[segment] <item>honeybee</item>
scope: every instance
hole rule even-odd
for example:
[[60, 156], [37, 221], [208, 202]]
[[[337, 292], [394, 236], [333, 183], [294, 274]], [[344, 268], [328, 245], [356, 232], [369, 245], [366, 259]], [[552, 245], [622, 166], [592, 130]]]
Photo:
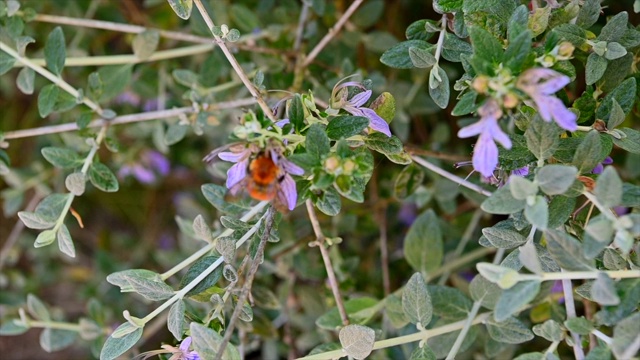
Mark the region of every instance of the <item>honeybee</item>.
[[266, 201], [270, 201], [276, 198], [279, 189], [279, 185], [284, 181], [284, 172], [274, 161], [270, 151], [263, 151], [257, 155], [255, 159], [251, 160], [249, 167], [249, 173], [246, 178], [246, 188], [248, 195], [257, 200]]

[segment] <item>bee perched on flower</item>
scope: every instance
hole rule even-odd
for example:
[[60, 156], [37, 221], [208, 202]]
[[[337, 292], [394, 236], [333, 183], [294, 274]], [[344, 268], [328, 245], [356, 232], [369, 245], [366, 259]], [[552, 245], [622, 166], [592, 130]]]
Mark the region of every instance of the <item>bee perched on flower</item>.
[[236, 196], [243, 188], [251, 198], [262, 201], [273, 201], [274, 206], [281, 212], [287, 212], [295, 208], [297, 201], [297, 194], [296, 185], [291, 175], [304, 175], [304, 170], [284, 157], [284, 145], [276, 141], [271, 141], [265, 148], [261, 148], [255, 143], [246, 144], [238, 143], [232, 144], [228, 147], [229, 151], [220, 152], [216, 150], [203, 159], [208, 162], [216, 156], [222, 160], [236, 163], [227, 170], [226, 186], [230, 195]]

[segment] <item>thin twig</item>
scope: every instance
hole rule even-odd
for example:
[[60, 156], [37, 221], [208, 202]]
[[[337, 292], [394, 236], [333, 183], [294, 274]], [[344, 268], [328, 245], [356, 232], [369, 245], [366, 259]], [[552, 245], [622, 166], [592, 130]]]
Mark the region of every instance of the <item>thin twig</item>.
[[265, 115], [274, 122], [277, 121], [270, 107], [266, 103], [259, 92], [258, 92], [245, 73], [233, 55], [227, 47], [223, 39], [222, 39], [212, 31], [215, 26], [207, 12], [201, 0], [194, 0], [195, 4], [206, 23], [219, 47], [245, 86], [258, 103]]
[[304, 27], [309, 11], [310, 6], [308, 2], [303, 0], [302, 3], [302, 7], [296, 32], [296, 36], [293, 48], [294, 52], [298, 52], [300, 48], [302, 42], [302, 38], [304, 34]]
[[411, 156], [412, 160], [426, 168], [458, 184], [488, 197], [491, 196], [492, 193], [475, 184], [474, 184], [455, 175], [446, 171], [431, 163], [419, 157], [415, 156]]
[[[116, 117], [109, 121], [109, 126], [153, 120], [168, 118], [184, 114], [188, 114], [198, 112], [192, 107], [184, 107], [167, 110], [163, 110], [140, 113], [121, 116]], [[4, 139], [7, 140], [23, 138], [77, 130], [79, 129], [76, 122], [42, 127], [36, 128], [12, 131], [4, 133]], [[246, 98], [209, 105], [205, 110], [209, 111], [214, 110], [221, 110], [235, 108], [255, 104], [255, 99], [251, 98]], [[93, 128], [102, 126], [105, 122], [101, 118], [88, 123], [87, 128]]]
[[[100, 4], [100, 0], [92, 0], [90, 3], [88, 8], [84, 15], [83, 19], [92, 19], [95, 14]], [[85, 32], [83, 29], [79, 29], [76, 33], [72, 40], [69, 44], [69, 48], [73, 49], [77, 47], [80, 42], [85, 34]], [[36, 14], [36, 18], [37, 17], [42, 14]]]
[[100, 115], [102, 111], [101, 107], [96, 103], [86, 97], [81, 95], [78, 91], [60, 77], [55, 75], [41, 66], [34, 63], [29, 59], [21, 56], [12, 48], [5, 44], [4, 42], [0, 41], [0, 49], [16, 59], [16, 60], [40, 74], [70, 94], [76, 99], [81, 98], [83, 103]]
[[[0, 271], [3, 269], [5, 262], [8, 257], [9, 253], [19, 238], [20, 234], [21, 234], [25, 227], [24, 223], [20, 220], [17, 220], [1, 250], [0, 251]], [[33, 197], [29, 202], [24, 211], [33, 211], [36, 207], [36, 206], [43, 197], [37, 191]]]
[[355, 0], [341, 17], [336, 23], [321, 40], [314, 48], [305, 59], [303, 63], [303, 67], [309, 66], [317, 56], [331, 40], [335, 36], [338, 34], [342, 27], [362, 3], [364, 0]]
[[265, 224], [265, 228], [260, 241], [257, 251], [250, 269], [247, 275], [235, 308], [228, 325], [225, 330], [225, 334], [219, 346], [215, 359], [220, 360], [221, 359], [233, 333], [237, 321], [251, 290], [252, 284], [256, 273], [264, 255], [264, 250], [273, 225], [275, 215], [275, 211], [273, 207], [269, 208]]
[[344, 326], [348, 325], [349, 321], [340, 292], [338, 282], [334, 272], [329, 254], [325, 246], [325, 237], [323, 233], [318, 219], [315, 212], [313, 203], [309, 200], [306, 201], [307, 210], [316, 238], [316, 243], [320, 250], [327, 273], [330, 286], [332, 290], [341, 319]]

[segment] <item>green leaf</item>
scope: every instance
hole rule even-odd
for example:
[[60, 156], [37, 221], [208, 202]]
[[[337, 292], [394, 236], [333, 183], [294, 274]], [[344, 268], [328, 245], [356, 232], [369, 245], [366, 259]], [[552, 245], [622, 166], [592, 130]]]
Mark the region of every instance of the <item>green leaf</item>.
[[596, 302], [602, 305], [617, 305], [621, 302], [616, 292], [615, 284], [611, 278], [607, 274], [603, 272], [599, 272], [596, 279], [593, 283], [591, 289], [591, 298]]
[[591, 85], [595, 83], [602, 78], [607, 68], [608, 64], [608, 60], [604, 57], [599, 55], [594, 52], [589, 55], [585, 67], [585, 77], [587, 85]]
[[47, 229], [52, 228], [55, 224], [55, 220], [50, 220], [44, 218], [37, 213], [25, 211], [21, 211], [17, 213], [19, 217], [27, 228], [34, 229]]
[[573, 24], [562, 24], [551, 30], [558, 35], [561, 40], [565, 40], [570, 42], [577, 48], [579, 48], [586, 42], [587, 38], [585, 30], [577, 25]]
[[596, 118], [606, 121], [609, 120], [612, 109], [612, 100], [615, 99], [625, 113], [629, 113], [636, 99], [636, 78], [630, 77], [621, 83], [612, 91], [605, 96], [600, 105], [596, 111]]
[[615, 169], [613, 166], [607, 166], [597, 179], [596, 186], [594, 192], [597, 199], [606, 207], [611, 207], [620, 205], [623, 193], [622, 182]]
[[49, 328], [45, 328], [40, 335], [39, 342], [42, 348], [47, 352], [53, 352], [61, 350], [73, 344], [77, 337], [78, 333], [75, 331], [56, 329]]
[[548, 229], [545, 233], [547, 241], [547, 247], [551, 255], [561, 268], [570, 271], [590, 271], [594, 269], [594, 261], [586, 258], [583, 254], [581, 243], [570, 235], [562, 231]]
[[537, 335], [542, 337], [551, 342], [557, 341], [561, 341], [564, 337], [564, 332], [560, 326], [555, 320], [549, 319], [543, 323], [534, 326], [532, 330]]
[[249, 33], [257, 29], [262, 27], [260, 21], [255, 12], [246, 7], [246, 6], [235, 3], [231, 5], [229, 10], [229, 14], [235, 25], [241, 30], [246, 33]]
[[587, 335], [591, 333], [595, 328], [592, 322], [588, 320], [583, 317], [576, 317], [574, 318], [567, 319], [564, 323], [565, 326], [569, 331], [574, 332], [580, 335]]
[[45, 230], [38, 235], [34, 243], [34, 247], [38, 248], [41, 247], [49, 245], [55, 241], [56, 239], [56, 234], [57, 233], [52, 230]]
[[418, 47], [410, 47], [408, 50], [411, 61], [413, 65], [418, 68], [428, 68], [432, 66], [438, 62], [432, 53], [428, 50]]
[[537, 195], [534, 199], [536, 200], [532, 203], [527, 203], [524, 210], [524, 214], [526, 219], [534, 226], [543, 231], [547, 229], [549, 218], [549, 212], [548, 205], [546, 199], [542, 196]]
[[97, 71], [103, 83], [102, 93], [99, 100], [101, 101], [105, 101], [109, 100], [123, 92], [123, 91], [129, 84], [131, 82], [131, 78], [133, 66], [132, 64], [126, 64], [124, 65], [103, 66]]
[[[214, 263], [219, 260], [222, 260], [217, 256], [205, 256], [197, 261], [190, 267], [185, 275], [181, 280], [179, 288], [182, 289], [190, 283], [197, 277]], [[219, 266], [187, 293], [186, 296], [191, 296], [199, 294], [205, 291], [216, 284], [222, 275], [222, 270]]]
[[445, 39], [442, 48], [442, 57], [447, 60], [453, 62], [462, 62], [461, 55], [472, 55], [473, 49], [469, 43], [461, 39], [454, 35], [447, 32], [445, 35]]
[[411, 354], [409, 360], [435, 360], [437, 359], [436, 355], [433, 351], [429, 346], [425, 344], [421, 347], [417, 347]]
[[526, 238], [518, 232], [511, 230], [501, 228], [494, 226], [494, 227], [482, 229], [482, 233], [490, 243], [494, 246], [498, 248], [505, 248], [507, 249], [516, 247], [521, 245], [526, 242]]
[[168, 127], [166, 132], [164, 136], [164, 141], [166, 145], [170, 146], [176, 144], [184, 138], [189, 127], [189, 125], [183, 124], [177, 122], [172, 124]]
[[16, 59], [5, 52], [1, 50], [0, 51], [0, 75], [2, 75], [6, 73], [12, 69]]
[[473, 63], [477, 73], [492, 75], [493, 70], [493, 66], [503, 62], [504, 56], [504, 52], [501, 45], [496, 38], [484, 29], [476, 26], [474, 26], [469, 28], [469, 32], [474, 51], [474, 57], [480, 61]]
[[510, 184], [507, 184], [497, 190], [481, 204], [481, 208], [486, 212], [494, 214], [512, 214], [524, 209], [526, 202], [523, 200], [518, 200], [514, 198], [510, 189]]
[[84, 161], [75, 151], [66, 148], [52, 147], [45, 147], [40, 150], [44, 158], [53, 165], [60, 168], [73, 168], [78, 167], [82, 165]]
[[409, 69], [415, 67], [409, 54], [409, 48], [420, 49], [429, 52], [433, 51], [434, 45], [422, 40], [409, 40], [399, 43], [385, 52], [383, 54], [380, 59], [381, 62], [389, 67], [401, 69]]
[[450, 94], [449, 80], [447, 74], [442, 68], [438, 66], [434, 66], [430, 71], [429, 90], [429, 94], [433, 100], [440, 108], [445, 109], [448, 105]]
[[607, 129], [612, 130], [624, 122], [626, 115], [624, 111], [615, 99], [612, 99], [611, 110], [610, 117], [607, 124]]
[[428, 289], [433, 307], [433, 311], [435, 315], [444, 319], [448, 319], [455, 321], [465, 318], [471, 310], [473, 305], [471, 300], [464, 295], [461, 291], [455, 288], [437, 285], [429, 285]]
[[531, 41], [532, 34], [528, 30], [521, 33], [511, 41], [509, 43], [504, 55], [505, 61], [505, 66], [515, 72], [522, 70], [522, 68], [528, 56], [531, 51], [531, 47], [532, 39]]
[[168, 317], [167, 322], [167, 326], [169, 330], [172, 334], [177, 340], [181, 340], [183, 333], [183, 327], [185, 323], [185, 312], [186, 308], [184, 300], [179, 300], [171, 306]]
[[462, 10], [463, 0], [434, 0], [433, 3], [434, 10], [440, 13], [448, 13], [457, 12]]
[[89, 179], [94, 186], [100, 190], [106, 192], [115, 192], [119, 190], [119, 185], [118, 181], [116, 177], [110, 169], [105, 165], [101, 163], [97, 162], [93, 162], [89, 169]]
[[126, 322], [118, 327], [111, 336], [107, 339], [100, 352], [100, 360], [114, 360], [134, 346], [142, 336], [143, 328], [134, 328], [133, 331], [117, 338], [113, 336], [121, 329], [132, 327], [130, 323]]
[[199, 85], [198, 75], [194, 72], [190, 70], [184, 69], [176, 69], [172, 71], [172, 76], [178, 83], [187, 87], [191, 88], [195, 87]]
[[640, 337], [640, 313], [637, 312], [632, 315], [622, 320], [614, 327], [612, 345], [611, 343], [611, 348], [618, 359], [621, 359], [633, 356], [637, 353], [640, 348], [640, 341], [638, 340]]
[[439, 219], [433, 210], [429, 209], [416, 218], [405, 238], [404, 243], [404, 256], [413, 269], [420, 272], [427, 273], [440, 267], [443, 257], [443, 235], [439, 223]]
[[61, 28], [58, 25], [48, 36], [45, 46], [44, 51], [45, 58], [47, 66], [54, 74], [59, 76], [62, 72], [66, 58], [66, 47], [64, 34]]
[[[193, 347], [201, 359], [215, 359], [219, 347], [222, 341], [222, 337], [215, 331], [196, 322], [192, 322], [190, 325], [190, 330], [192, 338]], [[230, 342], [225, 349], [222, 358], [226, 360], [239, 360], [240, 356], [237, 349]]]
[[371, 103], [370, 108], [375, 111], [377, 115], [384, 119], [387, 123], [391, 123], [395, 116], [396, 110], [396, 103], [395, 99], [391, 93], [387, 92], [383, 92]]
[[530, 17], [528, 23], [528, 27], [532, 32], [533, 36], [536, 37], [541, 34], [547, 29], [549, 22], [549, 18], [551, 14], [551, 6], [547, 6], [543, 8], [539, 7], [532, 12], [534, 13]]
[[522, 281], [510, 288], [504, 290], [499, 298], [494, 311], [494, 317], [497, 322], [502, 322], [510, 318], [514, 314], [518, 313], [522, 308], [536, 297], [540, 289], [540, 281], [536, 280], [531, 280], [529, 281]]
[[372, 352], [375, 339], [375, 331], [368, 327], [356, 324], [352, 324], [340, 329], [339, 336], [340, 342], [344, 351], [347, 355], [356, 359], [364, 359]]
[[399, 199], [403, 199], [407, 197], [416, 191], [418, 187], [422, 184], [424, 177], [424, 171], [420, 168], [412, 164], [410, 164], [403, 169], [397, 176], [395, 180], [394, 189], [394, 196]]
[[65, 185], [67, 189], [75, 196], [80, 196], [84, 193], [86, 185], [87, 180], [85, 175], [81, 172], [75, 172], [68, 175], [65, 179]]
[[142, 32], [137, 34], [134, 38], [132, 43], [133, 51], [136, 56], [137, 57], [142, 60], [148, 59], [156, 50], [158, 46], [160, 38], [160, 33], [156, 30], [150, 29], [152, 30], [146, 30]]
[[63, 223], [57, 233], [57, 238], [58, 244], [60, 251], [71, 257], [75, 257], [75, 247], [68, 229]]
[[571, 186], [576, 178], [578, 172], [575, 167], [562, 165], [551, 164], [543, 167], [536, 173], [535, 180], [542, 191], [548, 195], [559, 195], [565, 193]]
[[533, 339], [534, 337], [533, 333], [528, 328], [526, 325], [517, 319], [509, 316], [504, 322], [497, 322], [492, 319], [489, 319], [486, 324], [489, 335], [495, 340], [505, 343], [512, 344], [519, 344]]
[[[360, 298], [353, 298], [344, 302], [345, 310], [351, 323], [364, 324], [368, 322], [375, 314], [382, 304], [377, 299], [369, 297], [362, 297]], [[319, 328], [333, 331], [337, 328], [342, 326], [342, 321], [337, 308], [334, 307], [316, 319], [316, 324]]]
[[134, 292], [134, 287], [130, 283], [131, 278], [145, 279], [157, 282], [161, 282], [163, 281], [158, 273], [149, 270], [141, 269], [130, 269], [128, 270], [118, 271], [107, 276], [107, 281], [112, 284], [121, 288], [121, 292]]
[[339, 116], [332, 119], [327, 126], [326, 130], [326, 134], [330, 139], [337, 140], [344, 138], [348, 138], [352, 136], [360, 133], [368, 126], [370, 121], [367, 117], [357, 116]]
[[133, 292], [135, 292], [152, 301], [159, 301], [167, 299], [174, 295], [174, 292], [172, 288], [159, 278], [156, 277], [152, 279], [138, 276], [126, 276], [126, 279]]
[[335, 216], [340, 212], [341, 208], [341, 199], [339, 194], [333, 187], [329, 187], [320, 195], [314, 203], [319, 210], [325, 214], [331, 216]]
[[518, 200], [525, 200], [530, 196], [538, 194], [538, 185], [532, 181], [520, 176], [516, 175], [510, 175], [509, 180], [511, 193], [514, 198]]
[[600, 0], [585, 0], [583, 5], [580, 8], [576, 22], [577, 25], [585, 29], [589, 28], [596, 23], [600, 15], [601, 7]]
[[479, 273], [487, 280], [498, 285], [500, 288], [505, 289], [510, 288], [519, 282], [519, 275], [517, 271], [511, 268], [504, 265], [496, 265], [488, 263], [481, 263], [476, 264]]
[[607, 23], [602, 29], [600, 33], [596, 39], [600, 41], [610, 42], [614, 42], [619, 40], [623, 36], [627, 29], [628, 19], [628, 14], [625, 10], [608, 19]]
[[43, 87], [40, 92], [38, 98], [38, 108], [40, 116], [43, 118], [47, 117], [53, 110], [58, 97], [59, 89], [57, 85], [53, 84], [48, 84]]
[[0, 327], [0, 336], [13, 336], [20, 335], [26, 333], [29, 329], [29, 328], [22, 325], [16, 324], [14, 320], [8, 319], [6, 319]]
[[40, 320], [44, 322], [48, 322], [51, 321], [51, 317], [47, 308], [45, 304], [36, 296], [32, 294], [27, 294], [27, 309], [33, 318]]
[[242, 206], [237, 203], [230, 203], [225, 201], [225, 195], [228, 193], [226, 187], [214, 184], [204, 184], [201, 188], [202, 193], [206, 199], [210, 203], [217, 209], [222, 212], [232, 214], [237, 214], [247, 210], [247, 207]]
[[556, 228], [560, 226], [566, 222], [570, 217], [575, 207], [576, 199], [563, 196], [554, 196], [549, 204], [549, 219], [548, 228]]
[[580, 173], [585, 173], [589, 172], [597, 165], [601, 162], [602, 143], [598, 131], [590, 131], [577, 148], [573, 158], [572, 162], [578, 169]]
[[318, 159], [329, 153], [330, 148], [329, 143], [329, 139], [323, 128], [320, 124], [314, 124], [309, 127], [306, 136], [306, 140], [305, 145], [307, 152], [315, 158]]
[[428, 22], [432, 22], [432, 20], [428, 20], [422, 19], [423, 20], [418, 20], [410, 24], [407, 28], [405, 32], [405, 37], [406, 35], [407, 40], [417, 40], [428, 41], [434, 34], [434, 32], [427, 31], [425, 28], [425, 24]]
[[470, 91], [466, 93], [459, 99], [451, 113], [454, 116], [460, 116], [469, 114], [473, 112], [478, 108], [478, 104], [476, 103], [477, 95], [476, 91]]
[[34, 90], [35, 72], [31, 68], [25, 67], [20, 70], [16, 79], [16, 85], [23, 93], [28, 95], [33, 94]]
[[192, 8], [192, 0], [168, 0], [169, 4], [175, 13], [181, 18], [185, 20], [189, 19], [191, 14]]
[[287, 111], [290, 122], [291, 122], [296, 130], [300, 130], [305, 126], [304, 122], [305, 118], [305, 111], [301, 96], [299, 94], [295, 94], [295, 96], [291, 100]]
[[606, 47], [606, 51], [604, 57], [609, 60], [614, 60], [622, 57], [626, 55], [627, 51], [623, 46], [616, 42], [609, 42]]
[[433, 313], [433, 308], [430, 295], [423, 277], [420, 272], [414, 273], [402, 291], [402, 305], [404, 313], [413, 324], [425, 326], [430, 323]]
[[54, 193], [46, 197], [40, 202], [36, 208], [35, 213], [39, 216], [46, 221], [52, 222], [56, 222], [61, 215], [66, 203], [72, 195], [70, 194], [58, 194]]
[[618, 130], [622, 131], [626, 136], [626, 137], [622, 139], [613, 138], [613, 143], [617, 146], [629, 152], [636, 154], [640, 154], [640, 132], [634, 129], [628, 128], [623, 128]]
[[396, 137], [392, 135], [391, 137], [379, 132], [375, 132], [370, 134], [364, 138], [365, 145], [370, 149], [386, 155], [395, 155], [401, 153], [403, 149], [403, 145], [401, 141]]
[[540, 117], [536, 116], [530, 124], [524, 134], [529, 151], [531, 151], [538, 160], [545, 160], [551, 157], [557, 149], [559, 144], [559, 136], [562, 130], [553, 122], [549, 122], [543, 121]]

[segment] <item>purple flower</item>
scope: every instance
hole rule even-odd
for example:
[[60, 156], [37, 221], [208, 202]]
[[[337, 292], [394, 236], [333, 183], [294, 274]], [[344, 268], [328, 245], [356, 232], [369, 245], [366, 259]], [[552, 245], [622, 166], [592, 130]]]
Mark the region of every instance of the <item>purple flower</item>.
[[498, 164], [498, 148], [495, 142], [499, 142], [505, 149], [510, 149], [512, 145], [511, 141], [507, 134], [502, 131], [497, 121], [502, 117], [502, 111], [496, 100], [492, 99], [488, 99], [477, 111], [481, 117], [479, 121], [463, 128], [459, 130], [458, 137], [463, 138], [479, 135], [473, 154], [472, 161], [474, 169], [486, 177], [491, 177]]
[[604, 169], [604, 165], [609, 165], [613, 163], [613, 159], [611, 157], [607, 156], [604, 160], [593, 168], [591, 172], [594, 174], [600, 174], [602, 173]]
[[[343, 100], [340, 107], [353, 115], [365, 117], [369, 119], [370, 121], [369, 127], [374, 130], [382, 133], [391, 138], [390, 125], [373, 110], [362, 106], [368, 101], [372, 94], [372, 90], [366, 90], [355, 95], [350, 100]], [[355, 86], [355, 87], [362, 88], [361, 84], [354, 82], [347, 82], [338, 86], [334, 89], [333, 94], [340, 94], [340, 90]]]
[[247, 170], [249, 163], [249, 158], [252, 153], [251, 149], [247, 147], [237, 148], [239, 147], [233, 147], [230, 152], [222, 152], [217, 155], [222, 160], [236, 163], [227, 171], [226, 188], [231, 189], [237, 184], [241, 182], [247, 175]]
[[277, 193], [279, 203], [286, 205], [289, 210], [293, 210], [297, 203], [297, 191], [295, 182], [290, 174], [300, 176], [304, 174], [304, 170], [292, 162], [281, 156], [276, 150], [272, 149], [271, 151], [271, 157], [275, 164], [284, 170], [284, 175]]
[[137, 163], [133, 163], [125, 165], [118, 171], [118, 175], [120, 178], [124, 178], [128, 176], [134, 176], [140, 183], [147, 184], [151, 184], [155, 182], [158, 176], [166, 176], [170, 170], [170, 161], [161, 153], [154, 150], [146, 150], [140, 156], [140, 161]]
[[179, 349], [181, 357], [178, 358], [181, 360], [200, 360], [200, 356], [199, 355], [195, 350], [189, 351], [189, 348], [192, 342], [192, 337], [188, 337], [183, 340], [179, 346]]
[[511, 171], [511, 175], [515, 175], [517, 176], [524, 177], [528, 175], [529, 173], [529, 167], [527, 164], [526, 166], [516, 169], [515, 169]]
[[577, 128], [577, 117], [574, 113], [567, 109], [560, 99], [556, 98], [553, 94], [563, 88], [570, 82], [570, 78], [553, 70], [544, 68], [536, 68], [527, 70], [521, 74], [518, 80], [517, 87], [528, 95], [533, 102], [543, 120], [549, 122], [553, 119], [561, 128], [570, 131], [575, 131]]
[[140, 95], [137, 94], [131, 91], [126, 91], [122, 93], [115, 97], [114, 102], [117, 104], [128, 104], [136, 107], [140, 105], [141, 99]]

